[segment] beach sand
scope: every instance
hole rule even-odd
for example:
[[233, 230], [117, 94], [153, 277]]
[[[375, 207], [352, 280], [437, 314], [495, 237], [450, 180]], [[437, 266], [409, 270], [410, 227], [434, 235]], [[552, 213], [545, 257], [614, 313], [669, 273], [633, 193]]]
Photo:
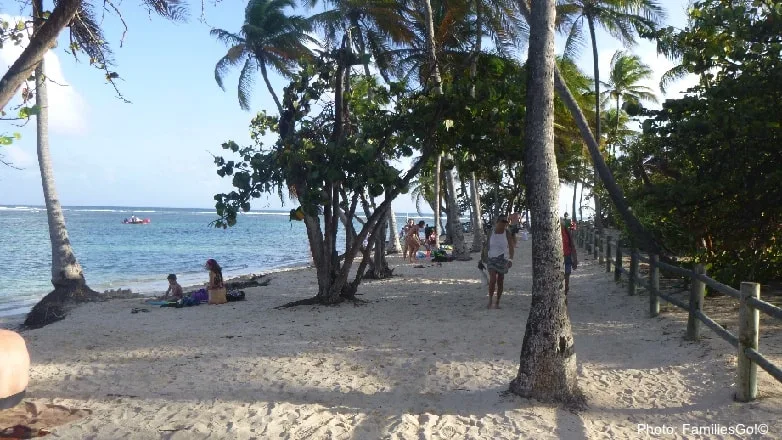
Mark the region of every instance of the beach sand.
[[[92, 439], [252, 439], [430, 439], [443, 439], [764, 438], [686, 432], [681, 424], [704, 427], [767, 424], [770, 438], [782, 438], [782, 386], [764, 372], [759, 373], [760, 399], [748, 404], [734, 403], [735, 350], [707, 329], [699, 342], [684, 341], [686, 314], [668, 311], [650, 320], [647, 296], [630, 297], [594, 260], [582, 257], [582, 264], [572, 277], [569, 301], [577, 354], [580, 384], [588, 397], [589, 409], [579, 413], [504, 393], [517, 371], [531, 288], [530, 241], [521, 241], [515, 264], [508, 276], [500, 310], [486, 310], [486, 290], [473, 261], [415, 267], [391, 256], [396, 276], [388, 280], [364, 282], [358, 291], [367, 304], [332, 307], [305, 306], [278, 310], [273, 307], [315, 295], [317, 287], [313, 268], [272, 274], [269, 286], [248, 289], [246, 302], [178, 309], [148, 306], [138, 299], [92, 303], [79, 307], [64, 320], [41, 329], [23, 332], [33, 360], [28, 402], [84, 410], [78, 421], [50, 428], [55, 438]], [[778, 333], [761, 339], [760, 350], [782, 364], [782, 338]], [[661, 437], [639, 432], [639, 424], [669, 430]], [[130, 313], [140, 306], [149, 312]]]

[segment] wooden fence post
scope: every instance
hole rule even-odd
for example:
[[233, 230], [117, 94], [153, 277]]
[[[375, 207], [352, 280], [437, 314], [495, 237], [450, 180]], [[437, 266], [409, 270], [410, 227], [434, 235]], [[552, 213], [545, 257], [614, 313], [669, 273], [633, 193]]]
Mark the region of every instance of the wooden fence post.
[[606, 231], [604, 228], [604, 233], [605, 235], [599, 237], [599, 242], [597, 247], [598, 249], [598, 264], [600, 265], [604, 264], [605, 252], [605, 237], [607, 236]]
[[623, 260], [621, 246], [621, 239], [617, 237], [616, 245], [615, 266], [614, 271], [615, 269], [614, 276], [615, 282], [619, 282], [621, 280], [622, 260]]
[[610, 273], [611, 271], [611, 237], [608, 235], [606, 235], [605, 252], [606, 273]]
[[[700, 310], [702, 313], [703, 302], [705, 294], [705, 284], [693, 276], [691, 284], [689, 303], [688, 321], [687, 328], [687, 339], [694, 340], [698, 340], [700, 337], [702, 324], [700, 320], [696, 317], [695, 312]], [[703, 264], [697, 264], [693, 271], [696, 274], [705, 274], [705, 272]]]
[[744, 352], [746, 348], [758, 349], [759, 327], [759, 311], [746, 303], [749, 297], [760, 299], [760, 287], [759, 283], [742, 282], [740, 290], [741, 294], [740, 302], [739, 319], [737, 381], [736, 401], [746, 402], [754, 400], [757, 396], [757, 365], [748, 358]]
[[659, 291], [659, 271], [658, 262], [659, 257], [656, 255], [650, 255], [650, 277], [649, 281], [650, 285], [650, 291], [649, 295], [650, 303], [650, 317], [655, 317], [659, 315], [660, 311], [660, 303], [657, 294]]
[[631, 253], [631, 258], [630, 269], [628, 277], [629, 278], [628, 291], [628, 295], [636, 295], [637, 291], [637, 286], [639, 266], [639, 256], [637, 248], [632, 248]]

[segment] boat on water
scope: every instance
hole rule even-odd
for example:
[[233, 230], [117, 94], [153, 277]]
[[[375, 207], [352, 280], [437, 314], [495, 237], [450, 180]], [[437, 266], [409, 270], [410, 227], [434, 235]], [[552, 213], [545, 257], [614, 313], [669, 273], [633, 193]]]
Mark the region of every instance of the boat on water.
[[129, 218], [125, 218], [122, 222], [124, 224], [149, 224], [151, 220], [148, 218], [144, 218], [144, 219], [133, 216]]

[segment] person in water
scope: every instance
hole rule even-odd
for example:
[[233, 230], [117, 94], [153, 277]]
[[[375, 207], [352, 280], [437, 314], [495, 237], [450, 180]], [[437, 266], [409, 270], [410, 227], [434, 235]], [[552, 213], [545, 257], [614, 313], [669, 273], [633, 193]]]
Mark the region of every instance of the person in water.
[[209, 272], [209, 281], [207, 286], [208, 298], [208, 304], [222, 304], [227, 302], [227, 292], [225, 286], [224, 288], [222, 270], [218, 263], [213, 259], [208, 259], [204, 266]]
[[170, 295], [177, 299], [181, 299], [184, 296], [182, 287], [178, 284], [176, 274], [168, 274], [167, 280], [168, 278], [169, 285], [168, 289], [165, 294], [166, 298]]

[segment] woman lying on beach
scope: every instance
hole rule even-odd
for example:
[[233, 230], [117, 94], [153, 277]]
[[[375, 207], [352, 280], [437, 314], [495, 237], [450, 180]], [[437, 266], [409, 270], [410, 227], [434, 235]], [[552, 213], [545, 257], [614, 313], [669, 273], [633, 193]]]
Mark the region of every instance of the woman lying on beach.
[[224, 287], [221, 267], [219, 265], [214, 259], [208, 259], [204, 267], [209, 271], [209, 282], [207, 286], [208, 296], [208, 304], [222, 304], [227, 302], [226, 294], [227, 294], [226, 288]]

